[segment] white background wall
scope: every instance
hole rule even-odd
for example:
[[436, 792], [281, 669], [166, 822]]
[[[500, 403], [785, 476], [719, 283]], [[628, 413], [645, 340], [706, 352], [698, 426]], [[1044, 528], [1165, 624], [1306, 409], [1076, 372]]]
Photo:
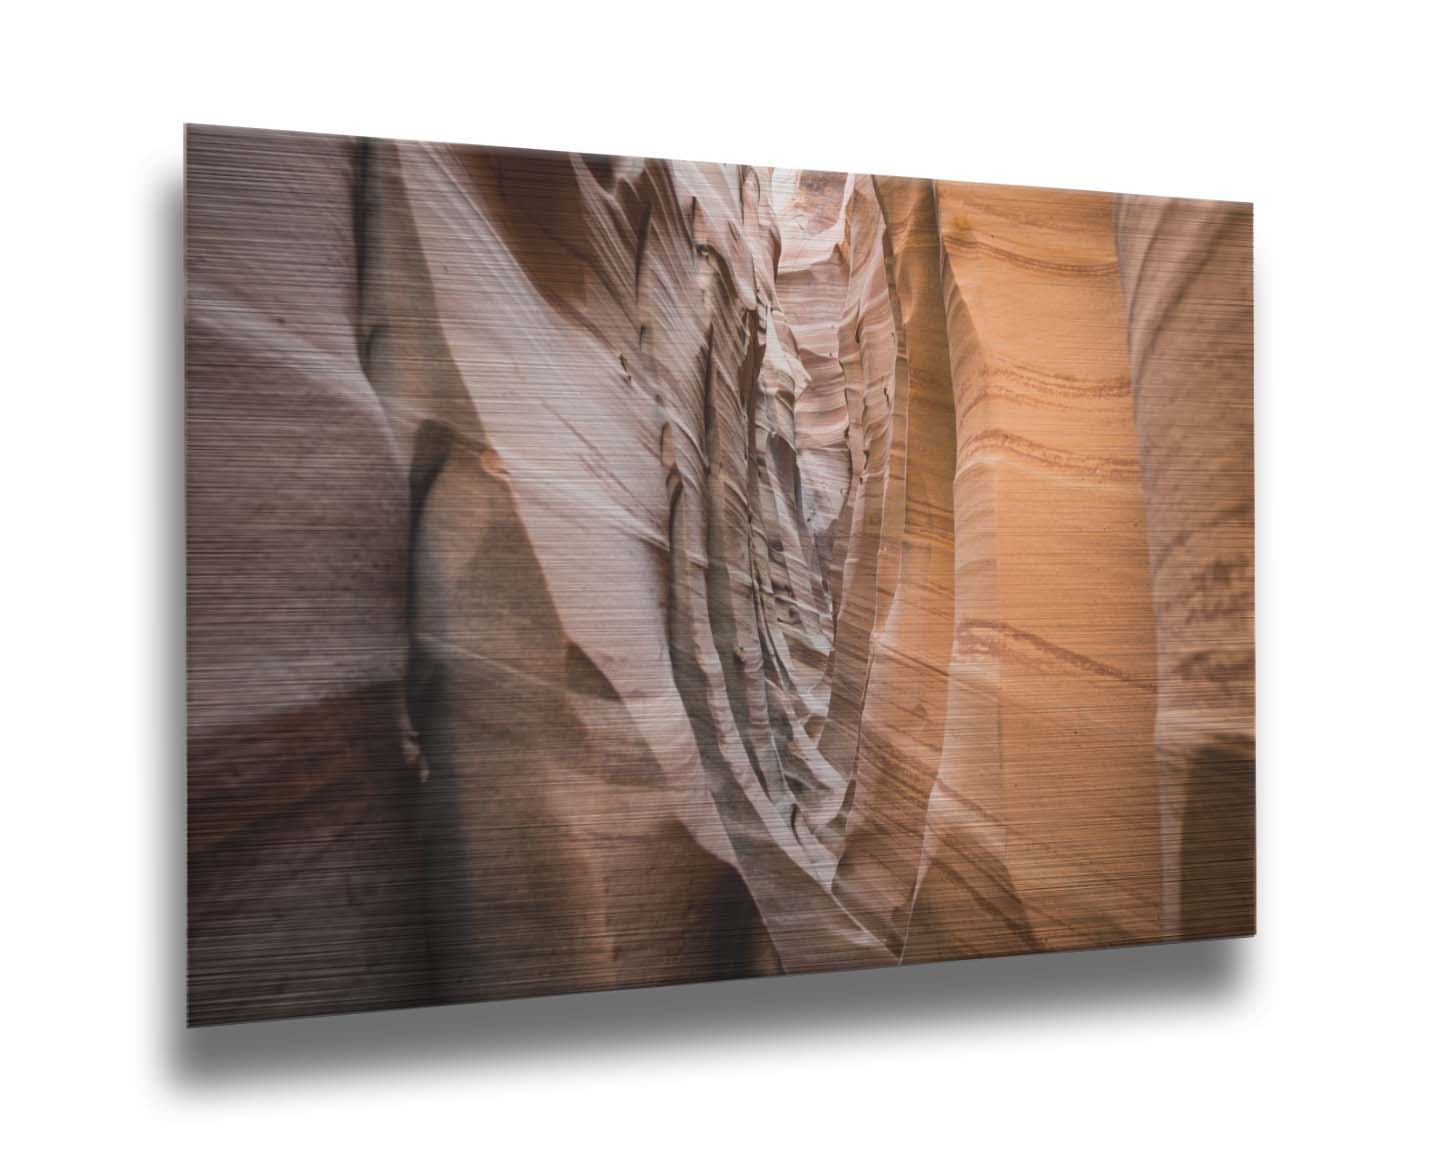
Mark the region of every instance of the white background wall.
[[[1437, 334], [1436, 38], [1414, 5], [1157, 4], [755, 3], [431, 5], [410, 0], [311, 7], [289, 3], [19, 6], [4, 18], [1, 291], [3, 295], [4, 723], [3, 1122], [8, 1146], [115, 1140], [155, 1148], [530, 1146], [901, 1147], [1329, 1145], [1411, 1147], [1434, 1140], [1437, 764]], [[180, 1030], [183, 965], [183, 619], [179, 193], [183, 120], [1241, 199], [1256, 201], [1260, 936], [1253, 941], [1035, 958], [184, 1033]]]

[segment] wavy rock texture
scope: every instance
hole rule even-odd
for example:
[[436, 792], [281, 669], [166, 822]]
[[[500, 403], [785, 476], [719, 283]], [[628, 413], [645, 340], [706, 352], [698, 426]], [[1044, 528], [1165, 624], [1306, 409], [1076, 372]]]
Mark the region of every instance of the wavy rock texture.
[[859, 966], [1254, 930], [1249, 208], [914, 180], [195, 128], [187, 134], [187, 371], [191, 1020], [198, 1022]]
[[1116, 207], [1117, 238], [1127, 299], [1135, 413], [1141, 452], [1157, 632], [1158, 686], [1156, 746], [1164, 852], [1164, 928], [1167, 935], [1214, 936], [1254, 932], [1255, 733], [1252, 224], [1250, 206], [1121, 196]]

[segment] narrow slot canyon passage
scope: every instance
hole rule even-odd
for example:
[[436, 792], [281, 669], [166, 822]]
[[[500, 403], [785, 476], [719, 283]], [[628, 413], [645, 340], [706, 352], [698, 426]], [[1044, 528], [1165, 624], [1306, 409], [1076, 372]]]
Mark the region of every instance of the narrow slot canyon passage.
[[187, 361], [191, 1019], [210, 1021], [877, 965], [1252, 932], [1254, 706], [1250, 206], [883, 177], [194, 128], [187, 145]]

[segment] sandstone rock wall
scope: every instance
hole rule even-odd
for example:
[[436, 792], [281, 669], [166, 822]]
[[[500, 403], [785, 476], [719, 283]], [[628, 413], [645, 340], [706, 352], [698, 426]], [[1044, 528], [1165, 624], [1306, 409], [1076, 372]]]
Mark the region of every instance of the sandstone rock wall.
[[1117, 201], [1116, 231], [1127, 302], [1135, 418], [1139, 434], [1157, 630], [1158, 691], [1156, 741], [1164, 850], [1164, 926], [1167, 935], [1206, 936], [1253, 933], [1255, 921], [1255, 720], [1252, 213], [1249, 205], [1122, 196]]

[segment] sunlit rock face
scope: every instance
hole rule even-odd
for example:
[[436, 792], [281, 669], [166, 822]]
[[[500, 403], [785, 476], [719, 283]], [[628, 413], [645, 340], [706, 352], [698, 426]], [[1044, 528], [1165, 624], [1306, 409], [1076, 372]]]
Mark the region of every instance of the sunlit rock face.
[[1252, 930], [1253, 602], [1250, 598], [1249, 209], [895, 178], [192, 128], [187, 149], [187, 363], [191, 1017], [197, 1022], [862, 966]]

